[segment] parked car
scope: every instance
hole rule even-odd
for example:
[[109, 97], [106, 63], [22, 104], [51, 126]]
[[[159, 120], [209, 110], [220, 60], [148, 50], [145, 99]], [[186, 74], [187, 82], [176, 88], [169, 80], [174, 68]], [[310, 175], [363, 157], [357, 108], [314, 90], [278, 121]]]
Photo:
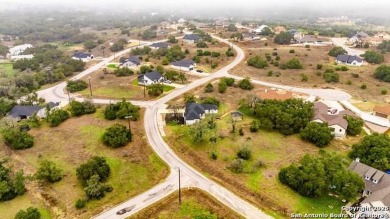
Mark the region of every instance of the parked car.
[[168, 84], [171, 84], [173, 82], [169, 80], [165, 80], [164, 82]]
[[201, 73], [203, 73], [203, 71], [199, 69], [197, 70], [196, 71], [196, 72]]

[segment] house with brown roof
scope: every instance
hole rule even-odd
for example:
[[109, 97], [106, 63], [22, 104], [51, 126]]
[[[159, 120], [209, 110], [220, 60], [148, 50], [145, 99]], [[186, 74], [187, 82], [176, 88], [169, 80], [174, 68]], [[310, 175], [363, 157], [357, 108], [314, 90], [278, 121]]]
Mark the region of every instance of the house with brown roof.
[[375, 106], [373, 110], [374, 115], [377, 116], [388, 119], [390, 119], [390, 105], [387, 105], [383, 106]]
[[[362, 194], [362, 196], [366, 198], [361, 202], [360, 207], [367, 207], [368, 209], [372, 209], [372, 207], [390, 206], [390, 175], [382, 171], [376, 169], [365, 164], [360, 162], [359, 157], [350, 164], [349, 169], [356, 173], [363, 178], [365, 184], [365, 188]], [[386, 214], [388, 217], [378, 217], [381, 218], [389, 218], [390, 213], [387, 209], [383, 211], [376, 211], [375, 214]]]
[[293, 95], [294, 94], [290, 91], [276, 90], [267, 90], [266, 88], [266, 90], [258, 92], [257, 95], [261, 100], [285, 100], [294, 98]]
[[354, 113], [348, 110], [344, 110], [340, 111], [340, 110], [328, 107], [327, 105], [322, 102], [316, 102], [315, 104], [314, 102], [313, 110], [314, 114], [311, 122], [327, 123], [329, 128], [331, 128], [333, 133], [335, 137], [342, 138], [346, 137], [346, 131], [348, 127], [348, 122], [345, 118], [344, 119], [345, 115], [355, 116]]

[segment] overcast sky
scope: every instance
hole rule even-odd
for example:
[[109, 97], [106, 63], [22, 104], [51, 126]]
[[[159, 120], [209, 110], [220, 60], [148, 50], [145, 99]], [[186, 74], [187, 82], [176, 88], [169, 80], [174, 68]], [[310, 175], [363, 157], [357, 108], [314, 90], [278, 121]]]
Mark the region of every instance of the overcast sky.
[[188, 11], [189, 14], [200, 13], [205, 9], [209, 13], [213, 12], [217, 15], [224, 11], [238, 11], [243, 14], [246, 10], [248, 11], [262, 13], [269, 13], [282, 11], [286, 11], [293, 14], [296, 13], [301, 16], [305, 16], [305, 11], [310, 12], [332, 13], [335, 12], [340, 15], [361, 15], [369, 17], [386, 17], [390, 8], [390, 4], [389, 0], [324, 0], [320, 1], [316, 0], [0, 0], [0, 9], [9, 8], [16, 8], [22, 5], [29, 7], [41, 7], [44, 5], [50, 6], [50, 8], [57, 9], [59, 5], [65, 5], [75, 7], [81, 9], [94, 9], [98, 7], [103, 10], [107, 10], [111, 9], [115, 10], [122, 9], [132, 10], [136, 9], [165, 10], [173, 10], [178, 9], [181, 11]]

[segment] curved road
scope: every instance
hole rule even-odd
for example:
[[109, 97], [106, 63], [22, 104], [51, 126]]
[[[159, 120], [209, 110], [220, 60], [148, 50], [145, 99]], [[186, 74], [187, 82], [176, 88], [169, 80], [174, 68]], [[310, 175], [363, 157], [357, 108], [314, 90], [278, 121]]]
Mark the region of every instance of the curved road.
[[[208, 76], [195, 81], [184, 87], [177, 89], [156, 101], [131, 101], [132, 103], [146, 108], [144, 125], [148, 141], [157, 154], [168, 164], [171, 169], [170, 175], [161, 183], [147, 191], [106, 211], [95, 217], [100, 219], [123, 218], [127, 217], [133, 214], [155, 202], [167, 196], [178, 189], [178, 173], [177, 169], [180, 167], [182, 187], [196, 187], [209, 193], [221, 202], [246, 218], [272, 218], [256, 207], [231, 192], [213, 181], [205, 177], [199, 172], [181, 160], [165, 142], [161, 136], [157, 123], [158, 119], [158, 109], [163, 107], [168, 101], [185, 93], [211, 80], [222, 77], [229, 76], [239, 80], [243, 78], [231, 75], [227, 72], [237, 65], [243, 60], [245, 55], [243, 50], [234, 44], [233, 47], [237, 54], [233, 62], [216, 72]], [[342, 91], [337, 90], [300, 88], [276, 84], [255, 80], [250, 80], [254, 83], [262, 85], [306, 93], [313, 96], [318, 96], [324, 99], [340, 101], [344, 101], [349, 99], [350, 95]], [[69, 98], [65, 92], [66, 81], [55, 86], [37, 92], [39, 96], [44, 98], [48, 101], [67, 103]], [[108, 58], [84, 71], [71, 79], [79, 79], [99, 69], [115, 58], [112, 56]], [[96, 103], [106, 104], [116, 101], [107, 99], [92, 99]], [[122, 215], [117, 215], [116, 212], [124, 208], [130, 208], [129, 212]], [[213, 35], [213, 37], [220, 41], [232, 45], [226, 40]], [[130, 49], [127, 49], [116, 54], [118, 57], [130, 51]], [[83, 98], [76, 98], [76, 100], [83, 100]]]

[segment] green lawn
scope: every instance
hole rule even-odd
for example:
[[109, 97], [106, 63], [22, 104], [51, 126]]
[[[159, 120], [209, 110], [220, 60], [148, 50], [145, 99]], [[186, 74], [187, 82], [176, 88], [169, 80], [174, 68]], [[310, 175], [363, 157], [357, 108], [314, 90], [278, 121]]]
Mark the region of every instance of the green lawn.
[[4, 73], [2, 72], [6, 73], [6, 75], [10, 76], [14, 76], [17, 71], [18, 73], [18, 70], [14, 70], [13, 68], [13, 64], [11, 63], [0, 63], [0, 73]]
[[25, 210], [29, 207], [33, 207], [38, 208], [38, 209], [41, 214], [41, 219], [51, 219], [52, 217], [49, 211], [44, 208], [39, 203], [38, 205], [36, 200], [31, 200], [29, 196], [25, 195], [21, 196], [19, 196], [12, 200], [13, 201], [1, 202], [0, 207], [0, 218], [14, 218], [14, 217], [21, 209]]
[[108, 64], [107, 67], [109, 68], [116, 69], [118, 66], [118, 64]]

